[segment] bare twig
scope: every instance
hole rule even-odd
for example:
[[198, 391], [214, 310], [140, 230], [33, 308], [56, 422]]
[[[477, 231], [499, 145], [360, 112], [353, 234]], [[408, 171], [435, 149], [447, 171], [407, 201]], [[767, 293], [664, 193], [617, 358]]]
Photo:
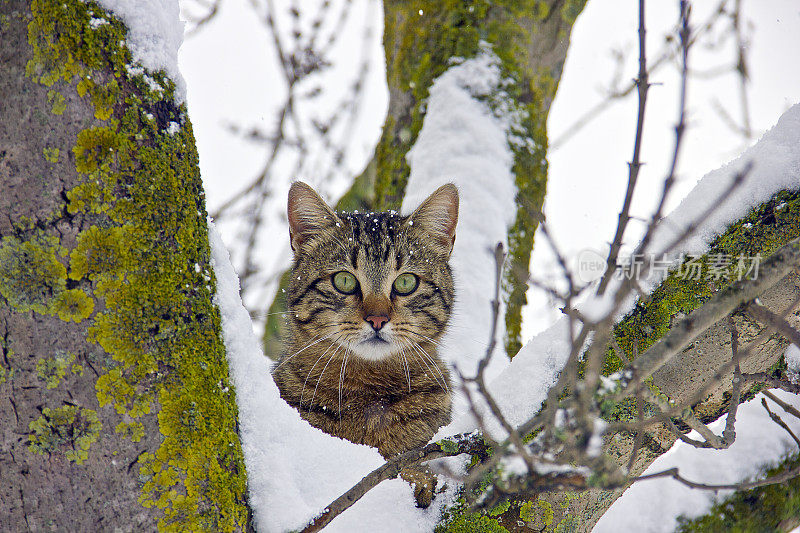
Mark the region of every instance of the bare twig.
[[794, 346], [800, 347], [800, 333], [784, 318], [774, 313], [767, 308], [755, 302], [751, 302], [746, 308], [747, 313], [750, 314], [760, 322], [771, 325], [780, 333], [788, 339]]
[[761, 383], [770, 388], [778, 388], [794, 394], [800, 394], [800, 384], [791, 383], [791, 382], [779, 379], [765, 372], [759, 372], [761, 373], [742, 374], [743, 381]]
[[670, 477], [691, 488], [709, 490], [748, 490], [760, 487], [784, 482], [800, 475], [800, 466], [799, 466], [758, 481], [743, 482], [734, 484], [709, 484], [694, 482], [680, 475], [678, 468], [673, 468], [652, 474], [644, 475], [633, 479], [632, 481], [641, 481], [649, 479], [654, 479], [666, 477]]
[[761, 403], [764, 408], [767, 412], [770, 417], [773, 421], [784, 429], [792, 438], [800, 448], [800, 440], [784, 421], [780, 417], [780, 416], [772, 412], [769, 407], [765, 398], [761, 398]]
[[497, 325], [499, 320], [500, 311], [500, 290], [502, 279], [502, 274], [505, 257], [502, 243], [498, 243], [494, 252], [496, 281], [495, 285], [494, 298], [491, 303], [492, 313], [492, 319], [490, 331], [490, 341], [484, 356], [479, 362], [476, 376], [471, 381], [477, 384], [478, 389], [494, 417], [508, 434], [511, 441], [528, 468], [529, 473], [533, 473], [534, 469], [533, 459], [527, 451], [517, 430], [508, 422], [494, 398], [488, 390], [485, 380], [485, 371], [490, 362], [496, 346]]
[[[563, 131], [560, 135], [555, 136], [550, 145], [550, 151], [553, 152], [561, 147], [578, 132], [598, 117], [615, 102], [630, 95], [637, 87], [635, 79], [624, 87], [610, 90], [608, 96], [593, 106], [567, 127]], [[706, 20], [695, 29], [689, 38], [689, 45], [692, 46], [709, 33], [716, 25], [725, 13], [725, 7], [730, 0], [722, 0]], [[657, 56], [655, 60], [650, 62], [650, 74], [654, 73], [670, 63], [680, 51], [675, 49], [672, 39], [669, 35]]]
[[409, 451], [395, 457], [366, 476], [354, 486], [328, 505], [322, 513], [316, 517], [303, 529], [301, 533], [312, 533], [320, 530], [337, 516], [350, 507], [371, 489], [383, 481], [397, 477], [405, 468], [435, 459], [463, 454], [486, 454], [487, 448], [480, 434], [471, 433], [456, 436]]
[[641, 165], [640, 158], [645, 116], [647, 95], [649, 87], [649, 74], [647, 69], [645, 13], [645, 0], [639, 0], [638, 8], [639, 18], [638, 26], [639, 46], [639, 68], [638, 75], [635, 81], [638, 95], [638, 104], [636, 128], [632, 160], [628, 164], [628, 181], [622, 209], [619, 214], [618, 222], [615, 235], [612, 241], [606, 263], [606, 270], [597, 289], [597, 294], [603, 295], [616, 269], [618, 256], [627, 224], [630, 218], [629, 213], [638, 176]]
[[783, 410], [799, 419], [800, 419], [800, 411], [791, 405], [785, 402], [776, 396], [769, 390], [765, 390], [761, 392], [771, 400], [780, 406]]
[[688, 62], [690, 42], [689, 40], [690, 34], [689, 24], [690, 6], [685, 0], [680, 0], [680, 26], [679, 35], [681, 46], [681, 67], [679, 109], [679, 117], [675, 129], [675, 141], [669, 170], [665, 179], [659, 203], [646, 230], [641, 242], [637, 248], [636, 253], [641, 253], [646, 250], [656, 226], [660, 220], [672, 187], [676, 179], [675, 175], [682, 145], [683, 136], [685, 129], [685, 120], [688, 77]]
[[740, 402], [742, 381], [739, 363], [738, 340], [738, 331], [731, 317], [728, 320], [731, 333], [731, 348], [734, 367], [734, 373], [732, 387], [732, 392], [730, 400], [728, 415], [726, 419], [726, 425], [722, 435], [724, 444], [729, 446], [735, 441], [735, 423], [737, 411]]

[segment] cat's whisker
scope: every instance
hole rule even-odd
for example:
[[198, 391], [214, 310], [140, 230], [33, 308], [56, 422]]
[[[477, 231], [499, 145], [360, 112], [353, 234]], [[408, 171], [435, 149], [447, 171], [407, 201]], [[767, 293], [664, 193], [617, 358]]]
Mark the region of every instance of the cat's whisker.
[[313, 337], [311, 341], [295, 353], [279, 362], [273, 370], [273, 372], [280, 368], [283, 364], [287, 362], [305, 350], [337, 334], [339, 331], [335, 331], [330, 334], [321, 338]]
[[313, 403], [314, 399], [322, 378], [327, 367], [335, 357], [342, 345], [338, 343], [337, 339], [337, 347], [331, 355], [322, 370], [319, 377], [310, 401], [309, 406], [309, 411]]
[[[314, 369], [322, 358], [327, 354], [342, 337], [343, 336], [338, 336], [331, 344], [317, 359], [307, 374], [302, 387], [301, 392], [300, 398], [299, 407], [302, 408], [303, 397], [307, 382], [313, 372]], [[310, 403], [309, 408], [310, 410], [311, 405]]]
[[412, 334], [422, 338], [429, 342], [433, 344], [438, 348], [443, 349], [444, 347], [442, 343], [418, 332], [408, 328], [400, 327], [395, 328], [400, 331]]
[[339, 382], [338, 399], [339, 402], [338, 407], [339, 418], [340, 424], [342, 419], [342, 390], [346, 368], [349, 351], [349, 345], [345, 352], [340, 370]]
[[[412, 350], [412, 354], [416, 353], [417, 358], [426, 366], [436, 382], [446, 392], [450, 391], [447, 382], [438, 366], [429, 358], [427, 353], [422, 350], [417, 343], [409, 340], [409, 346]], [[432, 362], [434, 368], [441, 378], [441, 381], [436, 375], [428, 361]]]
[[409, 392], [411, 392], [410, 374], [408, 361], [405, 354], [405, 349], [402, 347], [400, 352], [401, 358], [401, 363], [405, 372], [407, 379]]
[[443, 344], [442, 343], [427, 336], [419, 333], [415, 331], [411, 331], [411, 333], [415, 334], [438, 347], [439, 348], [444, 348]]
[[430, 366], [425, 359], [418, 354], [413, 351], [409, 353], [414, 356], [418, 360], [422, 362], [428, 370], [428, 371], [432, 376], [434, 380], [442, 389], [445, 393], [447, 390], [446, 386], [441, 383], [435, 373], [432, 371]]
[[414, 348], [420, 352], [431, 364], [438, 373], [444, 385], [444, 389], [449, 392], [449, 387], [447, 381], [438, 365], [436, 363], [435, 359], [417, 343], [413, 343]]

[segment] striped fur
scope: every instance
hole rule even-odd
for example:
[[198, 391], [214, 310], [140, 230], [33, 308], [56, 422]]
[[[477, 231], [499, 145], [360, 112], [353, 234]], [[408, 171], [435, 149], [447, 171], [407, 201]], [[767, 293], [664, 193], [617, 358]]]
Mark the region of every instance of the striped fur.
[[[426, 443], [450, 418], [450, 374], [435, 350], [448, 322], [455, 295], [452, 276], [447, 261], [452, 248], [458, 208], [457, 190], [451, 184], [440, 188], [408, 218], [394, 213], [333, 213], [307, 184], [295, 183], [289, 195], [289, 218], [292, 245], [295, 255], [290, 283], [287, 289], [288, 331], [284, 353], [272, 371], [282, 397], [313, 425], [326, 432], [354, 442], [375, 446], [386, 458]], [[359, 283], [353, 294], [344, 294], [334, 286], [333, 275], [341, 271], [352, 273]], [[392, 285], [402, 273], [413, 273], [419, 280], [415, 291], [403, 296]], [[366, 318], [383, 315], [389, 319], [378, 331]]]

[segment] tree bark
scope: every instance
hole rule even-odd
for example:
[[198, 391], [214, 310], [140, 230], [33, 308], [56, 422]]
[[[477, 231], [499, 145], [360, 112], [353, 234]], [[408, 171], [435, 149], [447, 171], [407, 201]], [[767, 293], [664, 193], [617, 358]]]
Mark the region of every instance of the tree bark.
[[205, 207], [192, 131], [184, 105], [176, 101], [174, 85], [163, 72], [137, 73], [126, 43], [126, 26], [97, 5], [76, 0], [0, 0], [0, 363], [0, 496], [3, 502], [0, 529], [7, 531], [51, 529], [63, 531], [148, 530], [242, 531], [249, 528], [245, 472], [237, 429], [235, 395], [229, 381], [218, 311], [212, 303], [215, 283], [209, 257]]

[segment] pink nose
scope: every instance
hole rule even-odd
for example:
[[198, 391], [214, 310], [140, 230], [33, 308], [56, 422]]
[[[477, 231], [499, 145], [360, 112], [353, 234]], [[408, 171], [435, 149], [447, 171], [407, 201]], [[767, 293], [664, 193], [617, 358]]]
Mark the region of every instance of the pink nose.
[[365, 317], [365, 320], [371, 324], [374, 330], [378, 331], [389, 321], [389, 317], [385, 315], [373, 315]]

